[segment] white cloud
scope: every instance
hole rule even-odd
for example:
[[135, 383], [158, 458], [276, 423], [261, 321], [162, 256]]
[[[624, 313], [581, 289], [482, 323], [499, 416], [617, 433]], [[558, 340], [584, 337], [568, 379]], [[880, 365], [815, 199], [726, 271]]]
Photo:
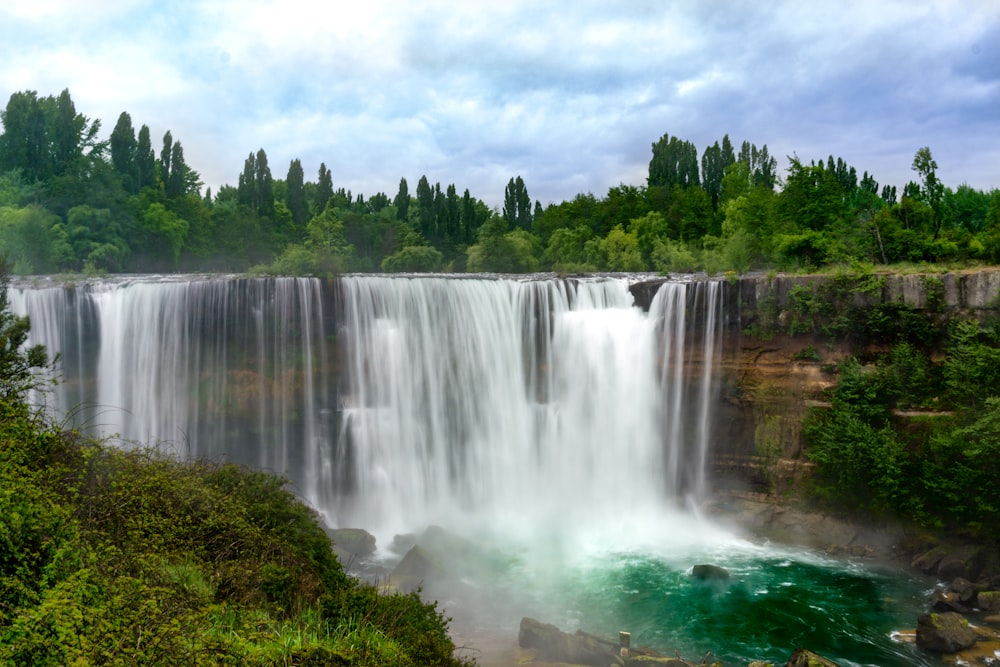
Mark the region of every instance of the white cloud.
[[1000, 6], [986, 0], [963, 3], [853, 2], [829, 4], [782, 2], [757, 7], [738, 3], [576, 2], [569, 11], [564, 3], [518, 1], [313, 3], [306, 0], [155, 3], [138, 0], [113, 4], [43, 0], [0, 11], [0, 95], [30, 88], [51, 95], [68, 86], [80, 111], [111, 128], [122, 109], [159, 136], [168, 129], [183, 142], [187, 159], [211, 186], [234, 182], [248, 151], [265, 147], [275, 175], [283, 177], [289, 160], [301, 157], [308, 177], [325, 161], [339, 184], [358, 192], [394, 191], [401, 176], [414, 183], [422, 173], [496, 204], [510, 176], [524, 175], [532, 196], [544, 202], [567, 199], [587, 189], [599, 195], [620, 182], [643, 184], [651, 143], [667, 131], [704, 147], [728, 133], [736, 141], [766, 142], [779, 157], [794, 151], [806, 158], [838, 154], [882, 180], [905, 184], [914, 150], [930, 144], [946, 177], [983, 187], [999, 186], [996, 168], [1000, 74], [997, 67]]

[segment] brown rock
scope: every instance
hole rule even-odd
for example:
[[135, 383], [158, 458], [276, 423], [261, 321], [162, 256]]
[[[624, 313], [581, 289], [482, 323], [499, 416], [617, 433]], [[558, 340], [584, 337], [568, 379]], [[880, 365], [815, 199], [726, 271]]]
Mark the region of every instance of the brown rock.
[[958, 593], [952, 591], [936, 590], [932, 597], [931, 608], [935, 611], [945, 612], [968, 613], [969, 609], [966, 605], [962, 604]]
[[923, 614], [918, 619], [916, 631], [916, 645], [924, 650], [941, 653], [953, 653], [971, 647], [976, 641], [977, 635], [964, 617], [953, 612]]
[[543, 623], [525, 616], [521, 621], [519, 633], [519, 645], [523, 648], [532, 648], [538, 650], [538, 657], [543, 661], [568, 663], [578, 665], [598, 665], [602, 667], [611, 664], [621, 664], [622, 660], [609, 646], [588, 635], [582, 633], [572, 634], [565, 633], [553, 625]]
[[786, 665], [786, 667], [839, 667], [836, 663], [810, 651], [801, 648], [795, 650]]
[[937, 575], [943, 579], [950, 579], [958, 577], [973, 580], [977, 579], [982, 567], [983, 553], [982, 548], [972, 545], [964, 545], [948, 551], [942, 558], [937, 569]]
[[989, 614], [993, 614], [1000, 613], [1000, 591], [983, 591], [978, 594], [976, 601], [978, 608]]

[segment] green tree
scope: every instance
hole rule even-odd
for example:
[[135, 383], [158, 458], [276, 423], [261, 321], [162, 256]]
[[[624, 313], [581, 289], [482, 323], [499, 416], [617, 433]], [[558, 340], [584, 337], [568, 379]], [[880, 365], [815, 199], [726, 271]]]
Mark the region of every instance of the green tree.
[[325, 163], [321, 163], [319, 170], [315, 199], [313, 210], [316, 215], [321, 214], [325, 209], [328, 202], [333, 196], [333, 188], [332, 175], [330, 171], [326, 166]]
[[152, 147], [149, 128], [144, 123], [141, 127], [138, 133], [135, 155], [135, 162], [138, 179], [137, 186], [137, 190], [146, 187], [154, 185], [156, 177], [156, 168], [154, 152]]
[[[145, 239], [143, 255], [150, 262], [149, 266], [171, 270], [176, 268], [189, 226], [187, 222], [168, 209], [162, 204], [157, 202], [150, 205], [142, 215], [140, 223]], [[165, 249], [166, 257], [162, 256]]]
[[416, 190], [416, 195], [418, 228], [423, 237], [432, 243], [437, 237], [437, 224], [434, 200], [434, 191], [425, 175], [422, 175], [418, 182]]
[[189, 194], [196, 194], [200, 188], [201, 184], [199, 175], [188, 166], [184, 158], [181, 141], [173, 142], [171, 149], [170, 166], [168, 178], [165, 184], [165, 191], [168, 197], [177, 198]]
[[653, 211], [644, 216], [632, 219], [629, 223], [628, 232], [634, 235], [645, 265], [651, 266], [654, 250], [657, 246], [657, 242], [669, 239], [670, 225], [661, 213]]
[[601, 242], [601, 250], [606, 262], [605, 266], [609, 271], [626, 272], [637, 272], [646, 270], [647, 266], [643, 259], [636, 235], [625, 231], [621, 226], [617, 224]]
[[401, 272], [412, 273], [431, 272], [440, 270], [443, 258], [443, 254], [431, 246], [407, 246], [384, 258], [381, 264], [382, 270], [388, 272]]
[[0, 255], [6, 257], [13, 271], [21, 275], [40, 273], [49, 273], [70, 267], [73, 260], [73, 252], [68, 242], [65, 229], [59, 218], [35, 203], [23, 208], [0, 207]]
[[77, 112], [68, 90], [64, 89], [58, 98], [49, 97], [39, 98], [34, 90], [12, 94], [5, 109], [0, 112], [0, 119], [4, 126], [4, 132], [0, 137], [0, 172], [19, 168], [28, 182], [43, 181], [66, 174], [76, 174], [83, 170], [84, 158], [99, 159], [105, 145], [96, 139], [101, 126], [99, 120], [92, 121]]
[[137, 193], [139, 188], [139, 176], [136, 162], [137, 144], [130, 115], [123, 111], [120, 115], [110, 138], [110, 155], [112, 164], [116, 171], [120, 174], [125, 191], [131, 194]]
[[588, 263], [586, 244], [593, 236], [588, 226], [582, 224], [576, 227], [560, 227], [551, 234], [543, 256], [544, 263], [553, 270], [561, 272], [587, 272], [596, 271], [597, 267]]
[[299, 159], [293, 159], [290, 164], [286, 178], [286, 186], [285, 203], [291, 214], [292, 222], [295, 229], [304, 229], [308, 216], [308, 207], [304, 184], [304, 172]]
[[165, 133], [162, 140], [162, 146], [159, 159], [159, 178], [161, 183], [165, 188], [170, 179], [171, 169], [171, 161], [173, 145], [172, 133], [168, 129]]
[[697, 148], [692, 143], [664, 134], [659, 140], [652, 145], [652, 157], [649, 165], [648, 182], [649, 187], [672, 187], [677, 184], [683, 188], [699, 185], [698, 159]]
[[328, 206], [324, 212], [312, 218], [307, 224], [308, 244], [317, 254], [317, 265], [323, 274], [334, 275], [344, 272], [355, 250], [347, 240], [344, 224], [337, 210]]
[[397, 219], [406, 222], [408, 218], [410, 199], [408, 191], [408, 186], [405, 178], [401, 178], [399, 185], [398, 191], [393, 201], [397, 214]]
[[532, 217], [531, 200], [524, 182], [520, 175], [515, 178], [511, 178], [505, 189], [504, 201], [502, 214], [509, 230], [520, 229], [531, 232], [532, 224]]
[[479, 228], [479, 241], [467, 249], [467, 270], [473, 272], [524, 273], [537, 271], [539, 267], [540, 244], [537, 238], [525, 230], [517, 229], [508, 231], [505, 223], [499, 216], [494, 216]]
[[733, 148], [727, 133], [723, 138], [721, 146], [717, 141], [710, 147], [706, 148], [703, 154], [701, 163], [702, 185], [711, 198], [713, 209], [718, 209], [720, 205], [722, 196], [722, 182], [728, 167], [736, 162]]
[[933, 158], [929, 147], [921, 147], [915, 154], [911, 168], [918, 173], [922, 181], [920, 189], [921, 199], [931, 208], [934, 213], [933, 236], [937, 238], [941, 228], [941, 212], [944, 187], [936, 176], [937, 164]]

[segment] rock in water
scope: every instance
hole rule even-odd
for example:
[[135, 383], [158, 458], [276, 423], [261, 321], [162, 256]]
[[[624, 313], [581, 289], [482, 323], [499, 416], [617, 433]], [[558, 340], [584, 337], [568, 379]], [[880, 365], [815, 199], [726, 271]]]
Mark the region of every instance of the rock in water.
[[694, 566], [692, 570], [692, 576], [697, 579], [704, 580], [722, 580], [727, 579], [731, 576], [726, 569], [715, 565], [707, 564], [700, 564]]
[[970, 647], [976, 642], [977, 636], [965, 617], [953, 612], [923, 614], [918, 619], [916, 631], [916, 643], [919, 648], [929, 651], [941, 653], [953, 653]]
[[802, 649], [796, 649], [786, 664], [786, 667], [839, 667], [836, 663], [808, 650]]
[[338, 528], [327, 531], [335, 546], [344, 551], [352, 555], [362, 557], [370, 556], [376, 549], [376, 539], [373, 535], [362, 529], [350, 528]]
[[621, 664], [621, 658], [613, 653], [608, 646], [603, 644], [593, 637], [580, 633], [572, 635], [561, 631], [554, 625], [542, 623], [532, 618], [524, 617], [521, 621], [519, 635], [519, 645], [523, 648], [537, 649], [539, 658], [548, 662], [568, 663], [578, 665], [597, 665], [604, 667], [610, 664]]

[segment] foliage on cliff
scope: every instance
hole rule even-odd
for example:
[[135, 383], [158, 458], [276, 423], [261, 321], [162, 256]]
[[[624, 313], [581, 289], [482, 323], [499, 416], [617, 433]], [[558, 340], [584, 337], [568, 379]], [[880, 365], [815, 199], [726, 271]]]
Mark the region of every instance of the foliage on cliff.
[[[820, 498], [837, 507], [897, 516], [931, 527], [968, 532], [987, 539], [1000, 540], [1000, 506], [995, 493], [996, 480], [1000, 478], [1000, 321], [989, 317], [982, 321], [957, 316], [949, 318], [932, 307], [920, 310], [894, 304], [907, 313], [886, 318], [887, 330], [872, 325], [855, 330], [860, 356], [847, 359], [837, 369], [837, 384], [829, 392], [830, 408], [813, 408], [802, 428], [808, 457], [816, 464], [813, 489]], [[869, 313], [870, 321], [881, 322], [881, 304], [860, 309]]]
[[90, 441], [48, 422], [25, 402], [41, 352], [20, 349], [28, 323], [2, 312], [0, 364], [16, 372], [0, 374], [0, 541], [0, 665], [143, 664], [174, 665], [218, 664], [263, 665], [459, 665], [441, 612], [415, 595], [382, 595], [345, 575], [315, 514], [291, 494], [280, 477], [231, 465], [207, 462], [183, 463], [146, 449], [125, 450]]

